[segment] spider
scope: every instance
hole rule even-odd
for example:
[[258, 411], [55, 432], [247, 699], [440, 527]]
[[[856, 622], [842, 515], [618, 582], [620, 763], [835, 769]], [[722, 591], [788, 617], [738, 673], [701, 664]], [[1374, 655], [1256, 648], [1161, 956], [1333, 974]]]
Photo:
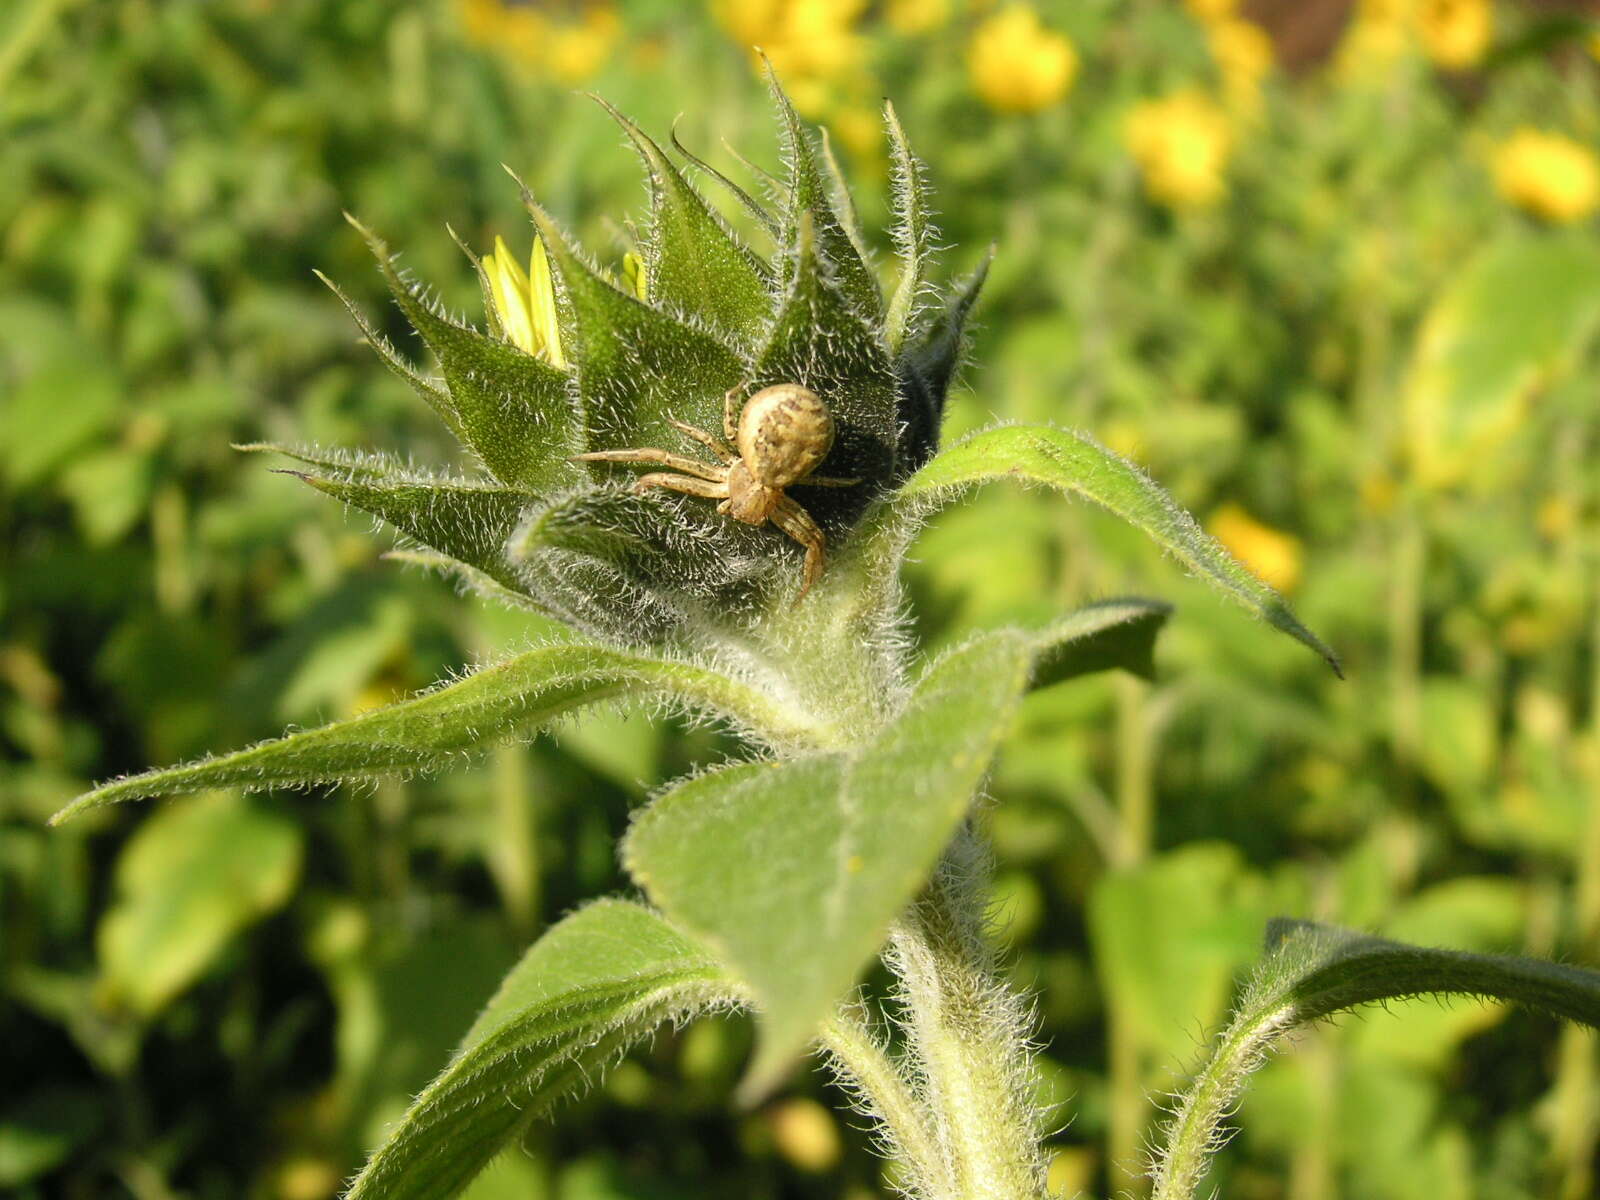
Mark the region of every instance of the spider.
[[757, 527], [769, 521], [805, 548], [803, 584], [795, 602], [804, 597], [821, 574], [825, 559], [825, 535], [812, 517], [784, 490], [792, 486], [849, 487], [861, 481], [810, 475], [828, 454], [835, 436], [835, 424], [820, 396], [800, 384], [782, 383], [758, 391], [738, 410], [745, 386], [734, 387], [725, 394], [723, 438], [668, 417], [669, 422], [682, 433], [709, 448], [722, 465], [712, 465], [656, 448], [605, 450], [575, 455], [575, 460], [657, 464], [681, 473], [654, 472], [641, 476], [632, 487], [636, 494], [657, 486], [686, 494], [721, 500], [716, 511]]

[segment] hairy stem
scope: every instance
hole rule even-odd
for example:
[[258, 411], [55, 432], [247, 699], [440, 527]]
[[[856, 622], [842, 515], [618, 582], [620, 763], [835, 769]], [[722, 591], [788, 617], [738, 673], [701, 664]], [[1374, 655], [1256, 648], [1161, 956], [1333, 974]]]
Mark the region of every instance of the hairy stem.
[[1166, 1132], [1166, 1145], [1154, 1166], [1154, 1200], [1191, 1200], [1214, 1151], [1226, 1140], [1225, 1120], [1251, 1072], [1261, 1064], [1277, 1040], [1289, 1030], [1361, 1004], [1426, 995], [1470, 996], [1519, 1002], [1593, 1027], [1600, 1023], [1600, 974], [1541, 961], [1419, 948], [1290, 921], [1279, 928], [1279, 948], [1270, 955], [1243, 996], [1232, 1022], [1222, 1033], [1212, 1055], [1186, 1091]]
[[[1149, 856], [1154, 834], [1153, 773], [1152, 740], [1146, 702], [1147, 684], [1130, 676], [1116, 678], [1117, 715], [1116, 736], [1116, 801], [1120, 827], [1114, 862], [1119, 869], [1133, 868]], [[1130, 1015], [1112, 1005], [1107, 1015], [1109, 1094], [1109, 1171], [1113, 1195], [1136, 1194], [1143, 1190], [1139, 1161], [1140, 1142], [1148, 1116], [1138, 1043]]]
[[824, 1026], [819, 1036], [827, 1065], [844, 1088], [853, 1095], [861, 1111], [875, 1120], [880, 1152], [903, 1167], [906, 1190], [913, 1194], [926, 1193], [940, 1172], [940, 1155], [933, 1132], [929, 1129], [922, 1106], [909, 1081], [889, 1054], [885, 1042], [865, 1021], [858, 1006], [842, 1006]]
[[985, 936], [980, 857], [969, 831], [960, 836], [922, 900], [893, 929], [886, 959], [898, 982], [897, 994], [910, 1057], [923, 1077], [923, 1087], [938, 1146], [939, 1167], [926, 1194], [938, 1200], [1022, 1200], [1046, 1195], [1046, 1165], [1040, 1145], [1028, 1036], [1031, 1020], [1020, 998], [998, 978]]

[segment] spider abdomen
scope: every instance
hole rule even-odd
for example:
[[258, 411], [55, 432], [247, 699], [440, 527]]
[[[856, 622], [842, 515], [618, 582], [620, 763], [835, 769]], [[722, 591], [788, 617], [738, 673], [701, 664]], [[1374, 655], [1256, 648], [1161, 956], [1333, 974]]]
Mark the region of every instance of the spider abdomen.
[[755, 482], [768, 489], [782, 489], [803, 479], [823, 462], [833, 445], [835, 424], [822, 400], [814, 392], [798, 384], [788, 383], [766, 387], [748, 399], [739, 421], [737, 443], [738, 455]]

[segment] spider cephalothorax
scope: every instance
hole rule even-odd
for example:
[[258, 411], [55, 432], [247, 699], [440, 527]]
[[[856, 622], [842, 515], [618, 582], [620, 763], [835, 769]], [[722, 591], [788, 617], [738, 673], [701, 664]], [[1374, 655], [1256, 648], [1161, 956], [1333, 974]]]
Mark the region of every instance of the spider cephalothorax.
[[804, 596], [819, 577], [825, 561], [825, 535], [812, 517], [784, 490], [792, 485], [848, 487], [861, 481], [811, 475], [832, 449], [835, 424], [820, 396], [800, 384], [784, 383], [761, 389], [739, 409], [746, 387], [731, 388], [725, 395], [723, 438], [669, 417], [671, 425], [709, 449], [720, 460], [717, 466], [655, 448], [620, 449], [577, 454], [578, 460], [653, 464], [669, 467], [682, 474], [655, 472], [640, 477], [633, 487], [637, 493], [659, 486], [686, 494], [722, 500], [717, 511], [754, 526], [770, 521], [806, 549], [803, 584], [797, 599]]

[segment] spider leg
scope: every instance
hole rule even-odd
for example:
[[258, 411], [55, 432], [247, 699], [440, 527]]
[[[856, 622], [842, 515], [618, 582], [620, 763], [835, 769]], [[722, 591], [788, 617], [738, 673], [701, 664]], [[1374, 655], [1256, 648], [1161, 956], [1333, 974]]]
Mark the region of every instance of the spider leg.
[[641, 463], [665, 466], [703, 480], [718, 482], [725, 480], [726, 474], [725, 469], [655, 448], [641, 448], [591, 452], [572, 456], [574, 461], [594, 461], [624, 463]]
[[843, 487], [855, 486], [861, 482], [860, 478], [844, 479], [831, 477], [807, 476], [797, 481], [794, 486]]
[[638, 494], [657, 487], [689, 495], [717, 499], [727, 497], [727, 488], [725, 482], [674, 474], [656, 472], [641, 476], [634, 483], [632, 491]]
[[729, 389], [725, 394], [724, 403], [724, 436], [728, 445], [736, 447], [738, 440], [738, 422], [739, 412], [747, 392], [747, 385], [741, 384]]
[[769, 518], [780, 530], [806, 548], [802, 587], [795, 600], [796, 605], [807, 594], [821, 574], [824, 566], [826, 539], [822, 530], [805, 510], [792, 498], [785, 496], [780, 500]]
[[707, 447], [724, 463], [730, 463], [736, 459], [737, 455], [722, 439], [710, 433], [668, 416], [668, 422], [685, 435]]

